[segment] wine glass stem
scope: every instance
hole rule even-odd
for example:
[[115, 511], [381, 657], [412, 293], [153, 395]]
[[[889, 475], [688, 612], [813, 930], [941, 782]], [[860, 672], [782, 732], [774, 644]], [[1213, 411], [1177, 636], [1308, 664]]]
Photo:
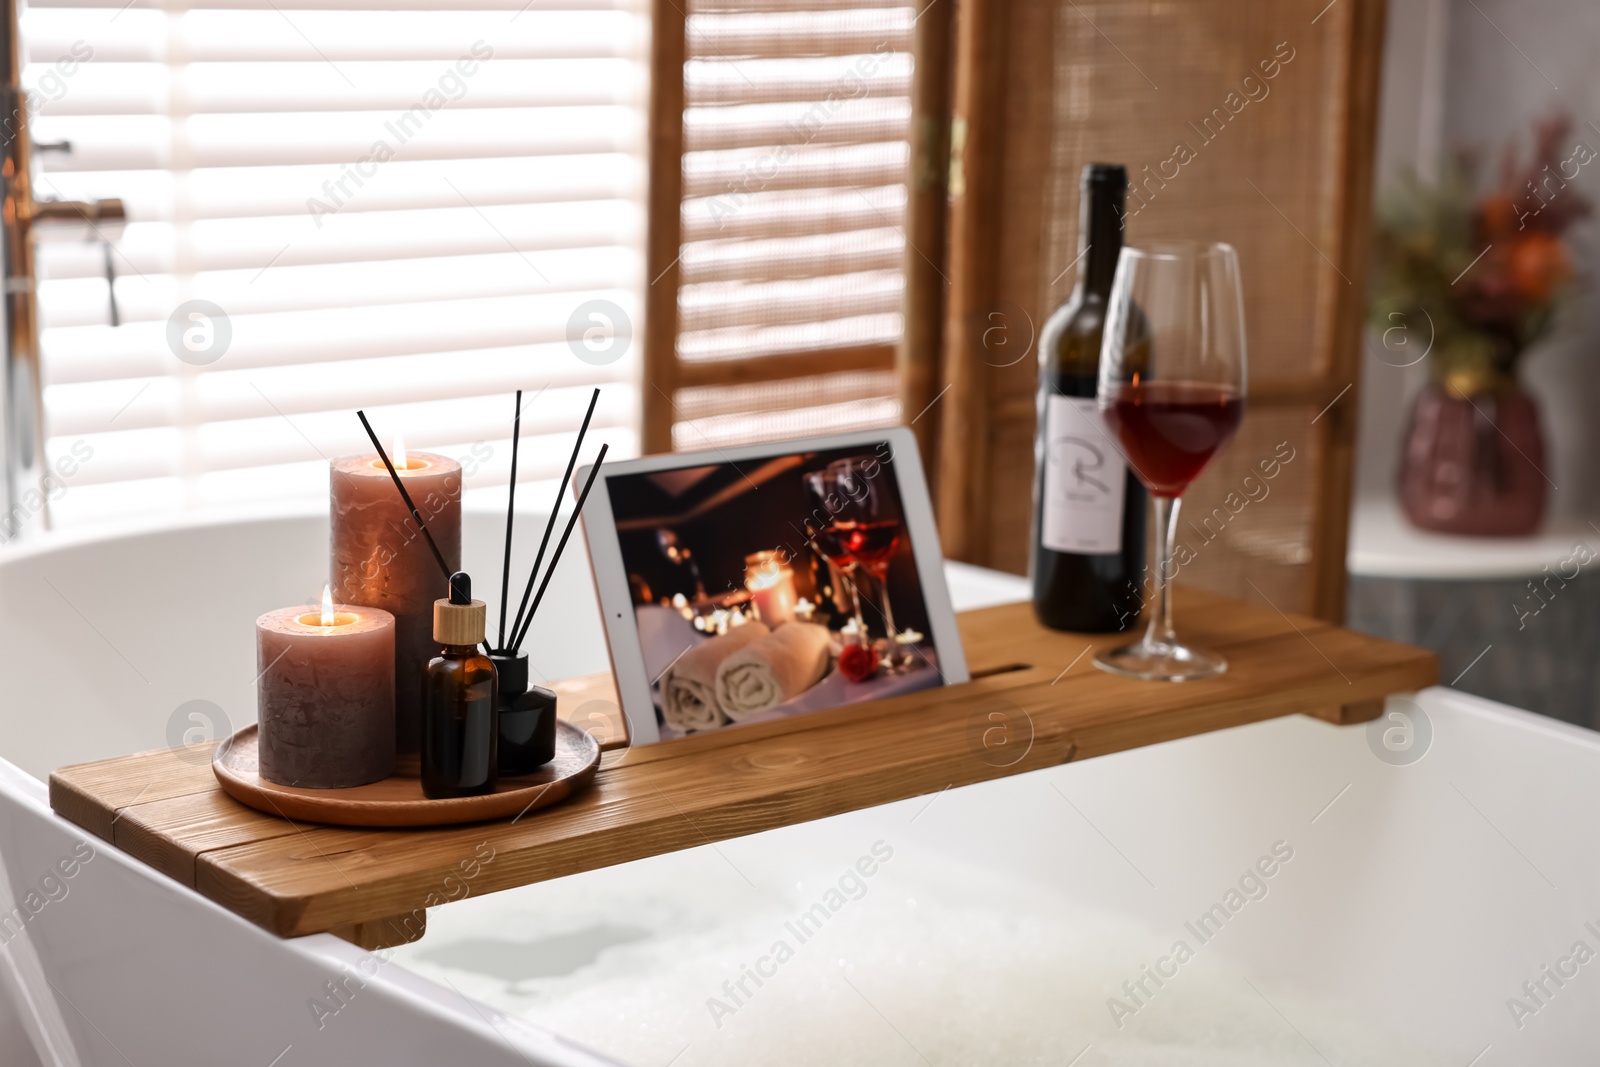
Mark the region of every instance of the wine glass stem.
[[862, 596], [857, 569], [853, 567], [841, 571], [842, 576], [849, 587], [858, 637], [861, 643], [866, 644], [866, 626], [862, 611]]
[[1156, 569], [1154, 577], [1154, 603], [1150, 614], [1144, 641], [1145, 645], [1176, 645], [1176, 637], [1172, 619], [1172, 600], [1169, 583], [1176, 573], [1172, 565], [1172, 551], [1182, 498], [1152, 495], [1152, 500], [1156, 541]]
[[880, 590], [881, 613], [883, 617], [887, 637], [892, 644], [898, 632], [892, 613], [887, 585], [887, 567], [871, 569], [871, 572]]

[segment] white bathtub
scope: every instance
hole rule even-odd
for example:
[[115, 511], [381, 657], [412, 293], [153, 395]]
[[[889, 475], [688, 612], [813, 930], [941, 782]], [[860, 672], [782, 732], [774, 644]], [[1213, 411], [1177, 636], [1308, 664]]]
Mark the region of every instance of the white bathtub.
[[[1594, 734], [1438, 688], [1416, 697], [1433, 733], [1424, 758], [1405, 766], [1379, 759], [1365, 731], [1294, 717], [1075, 764], [454, 904], [430, 913], [427, 936], [378, 960], [326, 935], [281, 942], [105, 847], [0, 952], [0, 1064], [343, 1064], [352, 1062], [592, 1064], [1136, 1064], [1592, 1064], [1600, 1045], [1600, 962], [1574, 946], [1600, 953], [1600, 748]], [[198, 525], [0, 553], [0, 756], [21, 771], [0, 766], [0, 914], [13, 908], [83, 835], [47, 812], [39, 782], [55, 766], [158, 746], [196, 726], [182, 706], [209, 700], [236, 725], [254, 717], [251, 621], [260, 610], [309, 599], [325, 579], [326, 521], [310, 516]], [[584, 559], [569, 553], [531, 637], [534, 665], [549, 678], [604, 669], [605, 653]], [[1024, 595], [1016, 581], [956, 567], [951, 584], [959, 607]], [[494, 515], [468, 515], [465, 562], [486, 588], [500, 540]], [[337, 1016], [320, 1018], [310, 1004], [345, 967], [371, 976]], [[1191, 927], [1217, 904], [1221, 913], [1199, 934]]]

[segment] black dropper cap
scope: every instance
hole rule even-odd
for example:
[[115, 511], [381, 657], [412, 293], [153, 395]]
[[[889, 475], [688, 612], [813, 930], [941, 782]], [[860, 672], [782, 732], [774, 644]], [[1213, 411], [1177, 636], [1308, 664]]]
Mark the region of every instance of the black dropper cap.
[[451, 575], [449, 581], [449, 602], [454, 605], [468, 605], [472, 604], [471, 581], [470, 577], [466, 572], [458, 571]]

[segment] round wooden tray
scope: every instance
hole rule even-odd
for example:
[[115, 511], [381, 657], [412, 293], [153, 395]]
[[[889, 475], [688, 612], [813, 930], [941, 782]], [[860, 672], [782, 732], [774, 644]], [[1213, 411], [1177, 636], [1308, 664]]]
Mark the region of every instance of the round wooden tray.
[[588, 732], [558, 719], [555, 758], [533, 775], [500, 779], [496, 793], [476, 797], [429, 799], [423, 795], [420, 778], [396, 776], [363, 786], [339, 789], [308, 789], [279, 785], [260, 778], [258, 771], [258, 736], [256, 724], [238, 731], [213, 755], [213, 770], [223, 790], [238, 801], [263, 812], [286, 818], [345, 826], [394, 827], [435, 826], [506, 818], [558, 803], [590, 785], [601, 760], [601, 746]]

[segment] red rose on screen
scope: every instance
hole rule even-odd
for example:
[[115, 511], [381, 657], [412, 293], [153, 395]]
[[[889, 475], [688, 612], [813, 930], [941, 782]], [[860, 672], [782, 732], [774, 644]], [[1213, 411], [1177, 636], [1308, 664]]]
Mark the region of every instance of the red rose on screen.
[[863, 682], [875, 673], [879, 664], [878, 653], [874, 647], [852, 643], [845, 647], [839, 657], [839, 669], [851, 682]]

